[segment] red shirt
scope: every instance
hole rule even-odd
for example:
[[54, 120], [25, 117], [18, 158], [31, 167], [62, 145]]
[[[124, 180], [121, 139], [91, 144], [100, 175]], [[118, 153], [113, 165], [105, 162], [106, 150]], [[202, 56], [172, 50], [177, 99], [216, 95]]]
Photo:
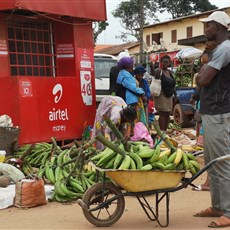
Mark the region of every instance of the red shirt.
[[153, 100], [149, 100], [148, 105], [148, 113], [153, 113], [154, 111], [154, 107], [155, 105]]

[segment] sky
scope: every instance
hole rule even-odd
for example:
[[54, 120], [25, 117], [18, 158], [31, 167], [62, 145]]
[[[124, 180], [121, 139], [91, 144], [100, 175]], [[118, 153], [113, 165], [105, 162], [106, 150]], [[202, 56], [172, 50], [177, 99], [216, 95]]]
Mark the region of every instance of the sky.
[[[119, 20], [121, 19], [115, 18], [113, 17], [111, 12], [116, 9], [118, 5], [123, 1], [121, 0], [106, 0], [107, 17], [107, 21], [109, 24], [105, 31], [100, 34], [97, 41], [97, 44], [120, 44], [125, 42], [120, 39], [116, 38], [117, 37], [115, 36], [120, 34], [120, 31], [125, 31], [121, 26]], [[213, 4], [220, 8], [226, 7], [230, 7], [230, 0], [209, 0], [211, 4]], [[169, 16], [167, 15], [162, 17], [161, 16], [160, 20], [163, 21], [169, 20]], [[128, 39], [133, 40], [134, 40], [133, 36]]]

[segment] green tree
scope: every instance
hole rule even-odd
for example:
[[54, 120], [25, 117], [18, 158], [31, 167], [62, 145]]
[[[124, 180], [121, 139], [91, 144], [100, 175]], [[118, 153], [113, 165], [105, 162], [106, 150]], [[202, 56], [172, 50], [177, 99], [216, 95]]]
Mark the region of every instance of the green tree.
[[174, 19], [180, 17], [186, 16], [194, 14], [198, 12], [203, 12], [211, 10], [217, 9], [217, 7], [209, 2], [209, 0], [157, 0], [158, 9], [160, 13], [167, 12], [171, 14], [173, 20]]
[[[122, 27], [127, 31], [124, 32], [120, 31], [120, 35], [116, 36], [124, 41], [127, 40], [127, 36], [130, 35], [134, 37], [135, 37], [139, 42], [140, 38], [139, 30], [135, 30], [142, 27], [140, 26], [144, 25], [147, 25], [149, 20], [159, 21], [155, 15], [157, 8], [155, 1], [149, 0], [132, 0], [128, 1], [122, 1], [118, 6], [112, 13], [113, 16], [120, 19], [120, 23]], [[144, 14], [142, 16], [142, 12], [143, 10]]]
[[93, 32], [94, 44], [96, 44], [98, 37], [105, 29], [106, 31], [106, 27], [110, 24], [108, 22], [102, 21], [100, 22], [94, 22], [93, 25]]

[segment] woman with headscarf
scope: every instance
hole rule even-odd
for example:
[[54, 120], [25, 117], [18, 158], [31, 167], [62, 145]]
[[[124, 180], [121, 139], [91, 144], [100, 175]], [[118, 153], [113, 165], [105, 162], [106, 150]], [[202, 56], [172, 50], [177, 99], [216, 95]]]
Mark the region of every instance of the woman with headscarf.
[[[133, 122], [136, 119], [137, 115], [136, 111], [134, 108], [128, 107], [124, 100], [120, 97], [114, 96], [108, 96], [103, 98], [99, 105], [97, 109], [92, 135], [92, 139], [93, 138], [99, 134], [101, 134], [105, 136], [105, 138], [112, 141], [116, 139], [115, 135], [113, 134], [111, 129], [109, 128], [104, 120], [104, 115], [108, 116], [111, 120], [125, 136], [126, 130], [125, 123]], [[96, 148], [100, 150], [106, 147], [98, 141], [96, 143]]]
[[137, 118], [133, 123], [128, 126], [127, 130], [127, 136], [131, 136], [133, 133], [134, 123], [141, 121], [140, 113], [138, 107], [138, 103], [139, 97], [145, 96], [144, 95], [144, 90], [141, 88], [137, 86], [137, 83], [135, 78], [132, 73], [133, 73], [133, 69], [134, 63], [133, 59], [130, 57], [124, 57], [119, 60], [117, 65], [120, 69], [117, 80], [116, 95], [119, 96], [124, 99], [128, 106], [130, 106], [136, 109], [137, 113]]
[[132, 58], [130, 57], [123, 57], [118, 62], [118, 66], [120, 70], [117, 80], [117, 88], [116, 95], [122, 97], [128, 105], [136, 109], [137, 113], [137, 118], [133, 123], [128, 126], [127, 130], [127, 136], [129, 136], [133, 135], [135, 122], [136, 123], [140, 121], [146, 122], [141, 118], [140, 107], [139, 108], [140, 97], [144, 96], [144, 90], [141, 88], [137, 86], [137, 82], [134, 76], [133, 75], [133, 70], [134, 62]]
[[144, 91], [142, 88], [138, 87], [137, 86], [136, 80], [133, 75], [132, 76], [134, 62], [132, 58], [130, 57], [125, 57], [121, 58], [117, 65], [120, 69], [117, 80], [117, 85], [116, 96], [120, 96], [121, 97], [126, 101], [127, 105], [134, 106], [136, 106], [138, 101], [138, 97], [144, 95]]

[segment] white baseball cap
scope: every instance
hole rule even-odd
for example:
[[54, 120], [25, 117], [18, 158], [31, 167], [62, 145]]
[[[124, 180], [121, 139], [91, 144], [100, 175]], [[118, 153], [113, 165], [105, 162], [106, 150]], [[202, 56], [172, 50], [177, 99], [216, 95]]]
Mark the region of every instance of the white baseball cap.
[[202, 22], [207, 22], [214, 21], [222, 25], [227, 28], [229, 28], [230, 20], [229, 16], [224, 12], [222, 11], [215, 11], [206, 18], [198, 19]]

